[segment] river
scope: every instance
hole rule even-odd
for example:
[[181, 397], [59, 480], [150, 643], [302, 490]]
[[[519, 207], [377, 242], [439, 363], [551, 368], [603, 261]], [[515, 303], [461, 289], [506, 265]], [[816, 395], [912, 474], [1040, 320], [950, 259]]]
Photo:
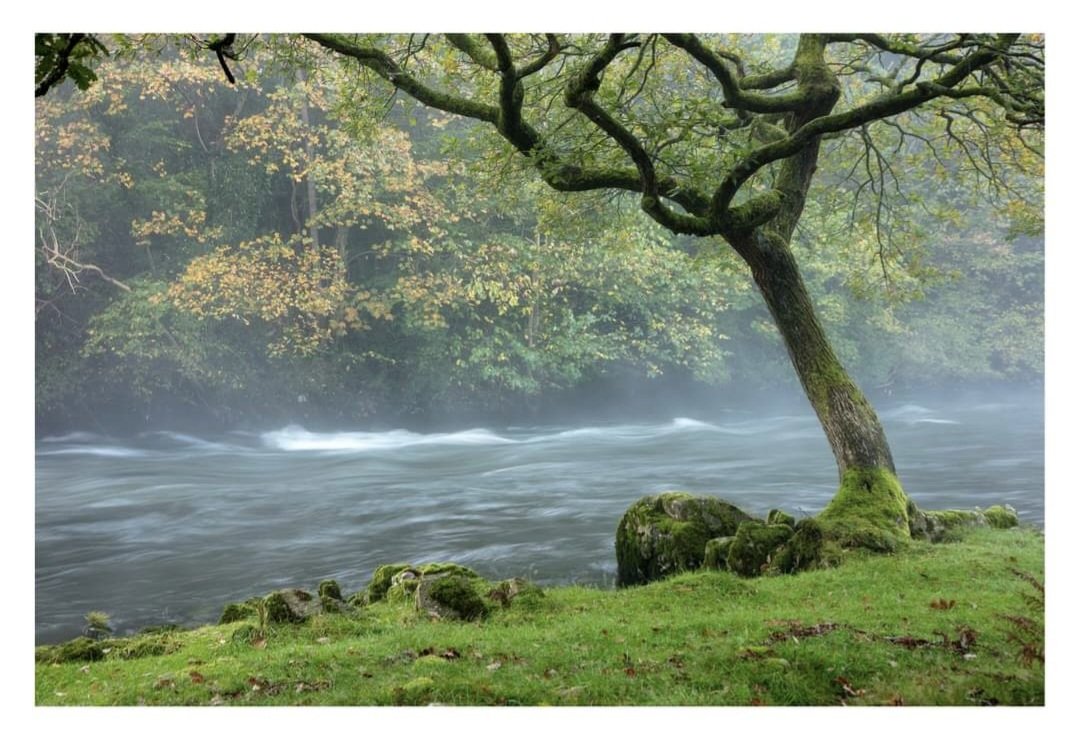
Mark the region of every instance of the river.
[[[755, 514], [777, 506], [799, 516], [819, 511], [837, 487], [833, 457], [808, 406], [786, 413], [730, 409], [700, 418], [570, 427], [514, 427], [420, 434], [406, 430], [313, 432], [297, 426], [202, 437], [162, 431], [122, 439], [81, 432], [38, 440], [36, 448], [36, 641], [53, 642], [79, 635], [84, 614], [94, 609], [109, 613], [118, 634], [161, 622], [193, 624], [215, 621], [225, 603], [286, 586], [314, 587], [321, 578], [337, 578], [346, 594], [363, 587], [379, 563], [452, 561], [470, 565], [489, 578], [523, 576], [544, 583], [577, 583], [611, 587], [616, 569], [612, 536], [623, 510], [640, 496], [674, 489], [720, 496]], [[903, 485], [923, 509], [1013, 504], [1024, 523], [1044, 526], [1044, 411], [1040, 394], [1012, 397], [879, 403]]]

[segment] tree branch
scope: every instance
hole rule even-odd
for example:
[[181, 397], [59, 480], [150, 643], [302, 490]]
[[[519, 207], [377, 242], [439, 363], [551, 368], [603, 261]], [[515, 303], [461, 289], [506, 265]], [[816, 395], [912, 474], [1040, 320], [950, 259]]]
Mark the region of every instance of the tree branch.
[[[879, 119], [890, 117], [915, 108], [950, 91], [976, 71], [998, 59], [1000, 53], [996, 48], [982, 47], [965, 57], [951, 69], [932, 82], [920, 83], [908, 91], [885, 95], [862, 105], [840, 113], [835, 113], [810, 120], [784, 139], [759, 148], [742, 159], [726, 176], [715, 193], [713, 208], [719, 216], [726, 211], [739, 188], [754, 174], [768, 164], [794, 155], [821, 135], [849, 130]], [[999, 39], [1004, 48], [1017, 37], [1007, 36]]]
[[[723, 91], [725, 107], [758, 113], [781, 113], [794, 111], [805, 103], [805, 96], [800, 92], [782, 95], [762, 95], [745, 91], [720, 54], [708, 49], [695, 34], [662, 34], [670, 43], [684, 50], [711, 72], [719, 82]], [[768, 83], [785, 73], [776, 73], [776, 77], [768, 76], [760, 76], [750, 79], [753, 84]], [[793, 79], [794, 71], [791, 67], [788, 71], [789, 79]]]

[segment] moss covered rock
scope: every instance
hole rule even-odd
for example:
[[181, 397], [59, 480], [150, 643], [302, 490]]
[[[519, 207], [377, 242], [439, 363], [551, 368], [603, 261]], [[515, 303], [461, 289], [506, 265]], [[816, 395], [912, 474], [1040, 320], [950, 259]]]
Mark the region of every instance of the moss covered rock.
[[970, 528], [990, 526], [1003, 529], [1018, 526], [1017, 512], [1011, 506], [999, 505], [993, 506], [983, 511], [979, 509], [965, 510], [952, 509], [948, 510], [921, 510], [911, 503], [909, 509], [910, 532], [912, 537], [933, 542], [942, 542], [960, 538], [963, 531]]
[[714, 497], [696, 497], [689, 494], [672, 492], [642, 498], [629, 507], [618, 524], [615, 540], [619, 587], [651, 582], [682, 571], [698, 568], [703, 564], [707, 542], [719, 537], [734, 535], [741, 522], [754, 520], [750, 516], [732, 504]]
[[805, 518], [795, 526], [793, 535], [785, 544], [781, 545], [772, 558], [771, 570], [784, 573], [793, 573], [809, 569], [819, 564], [823, 558], [824, 535], [821, 526], [813, 518]]
[[282, 589], [269, 594], [262, 600], [266, 611], [267, 623], [299, 623], [304, 622], [312, 616], [322, 611], [320, 602], [308, 592], [298, 589]]
[[773, 509], [768, 512], [766, 519], [766, 524], [784, 524], [791, 527], [795, 527], [795, 518], [791, 515], [778, 509]]
[[984, 517], [992, 528], [1005, 529], [1017, 527], [1019, 523], [1017, 512], [1014, 508], [1008, 505], [997, 505], [987, 508], [983, 513]]
[[825, 537], [843, 546], [891, 553], [911, 539], [907, 496], [895, 475], [884, 468], [858, 469], [850, 468], [843, 473], [839, 491], [817, 519]]
[[512, 578], [498, 583], [487, 592], [487, 598], [504, 607], [508, 607], [514, 603], [533, 605], [546, 596], [541, 588], [521, 578]]
[[320, 582], [318, 586], [318, 593], [320, 605], [324, 613], [339, 613], [347, 610], [348, 606], [344, 601], [340, 587], [336, 580], [328, 579]]
[[727, 560], [730, 547], [735, 538], [734, 536], [725, 536], [709, 540], [706, 545], [703, 566], [710, 569], [723, 570], [727, 569]]
[[398, 563], [396, 564], [384, 564], [377, 567], [367, 588], [367, 594], [369, 603], [374, 603], [383, 599], [392, 585], [392, 578], [404, 570], [412, 569], [412, 565], [405, 563]]
[[257, 611], [255, 605], [249, 601], [241, 602], [231, 603], [225, 606], [218, 621], [219, 625], [229, 624], [257, 616]]
[[739, 526], [733, 541], [730, 545], [727, 556], [727, 566], [729, 570], [740, 575], [749, 577], [761, 575], [767, 570], [779, 548], [792, 539], [795, 531], [787, 524], [766, 524], [754, 521], [745, 521]]
[[429, 615], [447, 619], [477, 620], [486, 616], [489, 608], [480, 595], [480, 587], [477, 579], [460, 575], [443, 573], [421, 578], [415, 591], [415, 602], [418, 610]]

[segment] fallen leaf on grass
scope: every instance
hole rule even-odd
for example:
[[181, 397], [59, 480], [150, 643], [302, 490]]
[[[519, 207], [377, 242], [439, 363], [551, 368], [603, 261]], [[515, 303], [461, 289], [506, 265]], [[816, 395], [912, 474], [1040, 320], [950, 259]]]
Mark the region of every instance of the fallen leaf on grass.
[[273, 683], [267, 679], [256, 676], [247, 678], [247, 683], [250, 687], [252, 692], [260, 692], [266, 695], [273, 695], [280, 692], [281, 686]]
[[849, 680], [842, 676], [835, 677], [835, 682], [839, 684], [844, 695], [848, 697], [862, 697], [866, 692], [862, 689], [855, 689], [849, 681]]
[[774, 651], [770, 647], [764, 646], [749, 646], [738, 652], [737, 657], [746, 660], [761, 660], [774, 655]]
[[778, 620], [771, 620], [771, 624], [785, 625], [787, 629], [772, 632], [768, 639], [768, 643], [782, 642], [788, 639], [798, 642], [798, 638], [821, 636], [840, 628], [839, 624], [827, 622], [804, 626], [798, 620], [792, 620], [785, 622]]

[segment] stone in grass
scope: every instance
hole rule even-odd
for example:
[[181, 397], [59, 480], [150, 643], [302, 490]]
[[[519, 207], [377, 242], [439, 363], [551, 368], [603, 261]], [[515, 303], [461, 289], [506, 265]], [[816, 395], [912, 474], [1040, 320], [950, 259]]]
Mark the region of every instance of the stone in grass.
[[503, 607], [508, 607], [514, 603], [530, 606], [535, 606], [545, 595], [542, 589], [524, 579], [514, 577], [510, 579], [499, 582], [487, 593], [487, 597]]
[[615, 539], [615, 546], [618, 569], [617, 581], [619, 586], [643, 584], [684, 571], [697, 569], [704, 561], [707, 542], [719, 537], [734, 535], [742, 521], [756, 521], [736, 506], [715, 497], [698, 497], [685, 493], [673, 492], [641, 498], [629, 507], [618, 524]]
[[911, 502], [908, 508], [911, 536], [916, 539], [927, 540], [931, 542], [941, 542], [958, 539], [965, 529], [990, 526], [994, 528], [1005, 529], [1018, 526], [1018, 518], [1015, 509], [1007, 505], [995, 505], [983, 511], [978, 508], [970, 510], [920, 510]]
[[299, 623], [307, 621], [311, 616], [323, 612], [320, 602], [309, 593], [299, 589], [281, 589], [266, 596], [263, 600], [268, 623]]
[[479, 620], [486, 616], [489, 610], [480, 593], [477, 579], [455, 574], [447, 573], [424, 577], [420, 579], [415, 591], [415, 604], [419, 611], [435, 617], [446, 619]]
[[340, 613], [348, 610], [348, 605], [344, 602], [341, 590], [336, 580], [328, 579], [320, 582], [318, 587], [319, 601], [323, 612], [328, 613]]
[[378, 565], [366, 590], [367, 603], [373, 603], [391, 597], [409, 596], [413, 594], [418, 581], [421, 577], [450, 573], [473, 578], [479, 577], [475, 571], [459, 564], [435, 562], [419, 566], [405, 563]]
[[729, 570], [740, 575], [749, 577], [761, 575], [770, 565], [773, 557], [781, 546], [787, 543], [794, 535], [794, 530], [786, 524], [769, 525], [753, 521], [746, 521], [739, 526], [733, 542], [731, 543], [727, 557], [727, 563]]

